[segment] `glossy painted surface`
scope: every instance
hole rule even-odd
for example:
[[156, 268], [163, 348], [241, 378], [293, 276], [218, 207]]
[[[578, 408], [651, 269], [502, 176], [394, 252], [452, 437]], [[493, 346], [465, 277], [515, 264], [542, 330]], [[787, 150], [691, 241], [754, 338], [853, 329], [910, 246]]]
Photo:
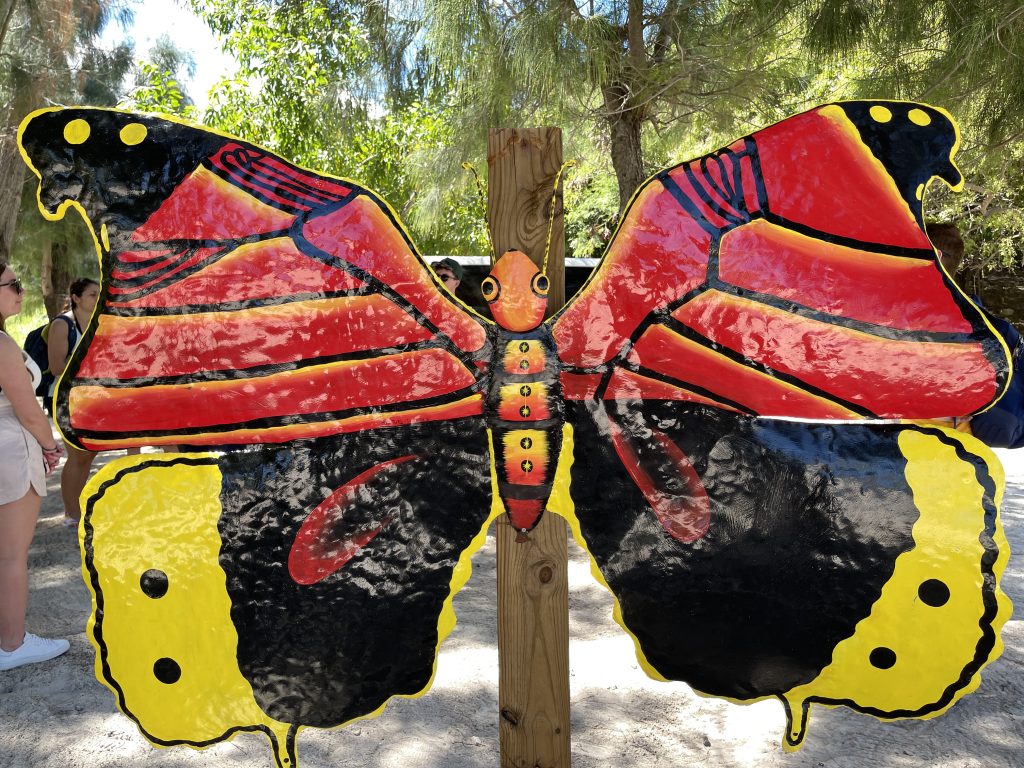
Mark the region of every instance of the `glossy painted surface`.
[[[56, 394], [59, 425], [69, 438], [93, 450], [138, 445], [232, 446], [234, 451], [112, 461], [89, 485], [82, 545], [95, 606], [92, 624], [98, 675], [155, 743], [204, 745], [250, 729], [267, 734], [279, 766], [295, 766], [298, 728], [333, 726], [378, 712], [392, 695], [417, 696], [430, 682], [437, 645], [454, 623], [449, 600], [464, 582], [487, 521], [505, 512], [525, 536], [546, 510], [565, 516], [615, 598], [647, 671], [738, 702], [777, 696], [791, 717], [784, 745], [801, 744], [811, 703], [842, 704], [884, 718], [933, 716], [978, 685], [980, 669], [1000, 652], [998, 633], [1010, 610], [997, 585], [1008, 554], [997, 522], [1002, 474], [994, 457], [978, 442], [935, 427], [869, 423], [865, 419], [942, 417], [977, 412], [1000, 395], [1009, 371], [1005, 348], [974, 307], [938, 268], [921, 227], [923, 189], [934, 176], [956, 185], [956, 130], [946, 114], [921, 104], [854, 102], [815, 109], [658, 174], [639, 189], [598, 270], [565, 309], [545, 323], [546, 279], [522, 252], [502, 255], [483, 285], [495, 322], [474, 314], [445, 291], [386, 204], [358, 184], [302, 169], [240, 140], [177, 122], [105, 110], [44, 110], [26, 119], [19, 137], [26, 160], [40, 178], [39, 206], [52, 219], [75, 207], [93, 227], [102, 269], [102, 300]], [[209, 648], [189, 645], [194, 628], [209, 629]], [[774, 422], [769, 416], [799, 417], [824, 423]]]
[[639, 190], [594, 277], [554, 320], [554, 333], [560, 358], [572, 375], [600, 380], [563, 382], [569, 398], [600, 396], [616, 373], [627, 368], [662, 397], [691, 400], [710, 397], [712, 403], [758, 415], [819, 419], [868, 417], [931, 418], [965, 415], [983, 409], [1002, 392], [1007, 368], [1006, 351], [972, 303], [936, 267], [933, 248], [922, 230], [924, 188], [933, 177], [954, 185], [963, 181], [951, 160], [959, 137], [948, 115], [931, 107], [901, 102], [852, 102], [818, 108], [751, 135], [723, 150], [657, 174]]

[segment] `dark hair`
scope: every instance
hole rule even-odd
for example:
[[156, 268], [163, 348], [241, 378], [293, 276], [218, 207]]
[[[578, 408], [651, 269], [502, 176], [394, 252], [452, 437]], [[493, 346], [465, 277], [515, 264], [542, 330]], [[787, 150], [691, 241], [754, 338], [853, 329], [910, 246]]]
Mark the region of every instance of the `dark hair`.
[[74, 310], [75, 304], [74, 299], [82, 296], [87, 288], [92, 285], [99, 286], [98, 281], [85, 277], [79, 277], [70, 284], [69, 291], [69, 307]]
[[[9, 265], [4, 261], [0, 259], [0, 277], [2, 274], [7, 269]], [[5, 324], [4, 319], [2, 315], [0, 315], [0, 331], [5, 331]]]
[[446, 269], [450, 271], [457, 280], [462, 281], [464, 274], [464, 270], [462, 265], [453, 259], [447, 257], [432, 263], [432, 267], [435, 271], [439, 269]]
[[958, 270], [963, 257], [964, 249], [964, 243], [958, 227], [951, 223], [931, 223], [926, 226], [928, 236], [934, 246], [947, 258], [943, 263], [949, 273], [953, 275]]

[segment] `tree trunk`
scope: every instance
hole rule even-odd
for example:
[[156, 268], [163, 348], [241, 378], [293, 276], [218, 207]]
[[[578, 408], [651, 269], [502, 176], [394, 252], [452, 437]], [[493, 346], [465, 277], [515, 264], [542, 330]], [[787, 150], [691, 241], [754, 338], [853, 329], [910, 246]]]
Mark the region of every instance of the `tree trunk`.
[[646, 177], [643, 160], [641, 141], [641, 127], [644, 115], [642, 108], [630, 106], [628, 94], [628, 87], [622, 84], [612, 84], [604, 88], [605, 119], [609, 128], [611, 147], [611, 157], [619, 188], [619, 210], [620, 216], [633, 194]]
[[15, 128], [8, 128], [0, 133], [0, 261], [9, 262], [15, 226], [20, 208], [25, 175], [27, 170], [17, 149]]
[[17, 132], [21, 121], [38, 103], [39, 84], [24, 71], [14, 71], [12, 75], [13, 99], [2, 119], [0, 133], [0, 260], [9, 262], [15, 226], [20, 208], [27, 169], [21, 157], [17, 144]]
[[15, 10], [15, 0], [0, 0], [0, 50], [2, 50]]
[[68, 294], [68, 289], [73, 278], [69, 257], [70, 251], [69, 247], [63, 243], [57, 243], [47, 240], [43, 248], [42, 259], [42, 265], [40, 279], [44, 303], [48, 317], [52, 319], [64, 310]]

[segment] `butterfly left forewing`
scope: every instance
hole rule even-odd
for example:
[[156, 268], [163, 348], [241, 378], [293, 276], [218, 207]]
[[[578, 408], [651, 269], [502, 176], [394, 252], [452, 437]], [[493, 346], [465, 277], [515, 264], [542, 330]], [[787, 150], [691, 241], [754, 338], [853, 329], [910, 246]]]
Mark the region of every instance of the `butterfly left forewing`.
[[58, 415], [66, 434], [91, 449], [180, 443], [208, 445], [282, 441], [381, 426], [479, 415], [478, 383], [488, 343], [482, 320], [443, 291], [384, 202], [353, 183], [302, 170], [253, 145], [203, 129], [153, 117], [102, 110], [45, 110], [27, 119], [20, 134], [24, 152], [40, 179], [40, 206], [57, 218], [72, 204], [84, 213], [95, 231], [103, 265], [103, 291], [97, 312], [58, 389]]

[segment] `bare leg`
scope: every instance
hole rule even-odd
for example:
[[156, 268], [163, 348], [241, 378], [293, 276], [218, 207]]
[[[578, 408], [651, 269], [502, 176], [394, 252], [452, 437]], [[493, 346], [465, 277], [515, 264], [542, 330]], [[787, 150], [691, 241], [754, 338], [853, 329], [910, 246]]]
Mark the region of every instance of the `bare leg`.
[[88, 479], [91, 466], [96, 454], [95, 452], [81, 450], [67, 444], [67, 458], [61, 474], [61, 493], [65, 511], [65, 517], [76, 521], [81, 517], [80, 496]]
[[27, 558], [41, 504], [41, 498], [31, 487], [27, 494], [17, 501], [0, 506], [0, 649], [11, 652], [21, 645], [25, 632], [25, 618], [28, 595], [28, 573]]

